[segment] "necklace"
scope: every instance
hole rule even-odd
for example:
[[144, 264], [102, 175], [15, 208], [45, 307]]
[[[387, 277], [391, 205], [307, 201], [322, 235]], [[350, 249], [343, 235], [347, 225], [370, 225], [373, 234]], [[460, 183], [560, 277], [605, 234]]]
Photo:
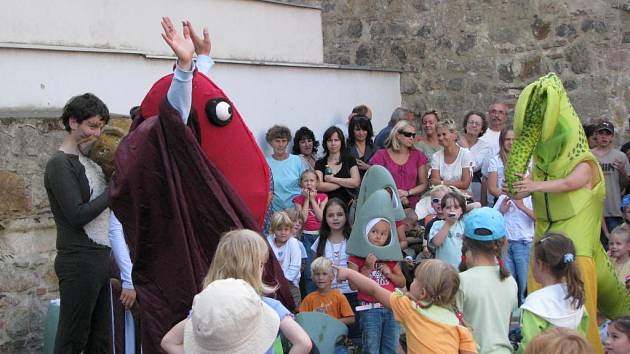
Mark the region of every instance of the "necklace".
[[[338, 266], [341, 265], [341, 251], [344, 246], [346, 241], [344, 239], [343, 241], [337, 244], [330, 242], [332, 254], [332, 258], [333, 264]], [[336, 249], [335, 245], [339, 245]]]

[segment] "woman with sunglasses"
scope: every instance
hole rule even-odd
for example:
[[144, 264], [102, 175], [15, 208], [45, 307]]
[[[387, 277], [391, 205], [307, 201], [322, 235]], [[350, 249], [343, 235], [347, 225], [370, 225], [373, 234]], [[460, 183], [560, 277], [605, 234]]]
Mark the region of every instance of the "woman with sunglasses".
[[357, 166], [359, 170], [361, 179], [370, 166], [369, 161], [376, 151], [373, 141], [373, 131], [371, 123], [367, 117], [359, 115], [352, 117], [349, 123], [347, 144], [350, 155], [356, 159]]
[[389, 136], [385, 141], [386, 148], [380, 150], [376, 152], [369, 163], [384, 166], [392, 175], [395, 182], [404, 207], [414, 209], [416, 204], [423, 192], [427, 190], [428, 186], [427, 173], [427, 166], [428, 161], [425, 155], [414, 147], [415, 135], [415, 127], [405, 120], [401, 120], [392, 129]]
[[443, 149], [433, 154], [431, 162], [431, 185], [437, 185], [444, 184], [449, 186], [453, 186], [461, 190], [470, 192], [470, 186], [472, 178], [472, 170], [475, 163], [471, 153], [468, 149], [460, 147], [457, 143], [458, 135], [457, 126], [453, 120], [448, 119], [444, 121], [439, 122], [437, 128], [437, 134], [439, 142]]

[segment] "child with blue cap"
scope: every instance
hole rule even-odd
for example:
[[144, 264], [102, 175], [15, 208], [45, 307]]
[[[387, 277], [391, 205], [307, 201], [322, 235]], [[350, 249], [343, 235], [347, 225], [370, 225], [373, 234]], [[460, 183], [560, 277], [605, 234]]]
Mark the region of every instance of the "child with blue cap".
[[468, 268], [460, 274], [460, 286], [457, 296], [457, 307], [464, 313], [464, 317], [471, 328], [480, 353], [512, 353], [513, 349], [508, 337], [510, 320], [512, 311], [518, 307], [517, 296], [517, 284], [503, 264], [502, 255], [502, 250], [506, 242], [506, 230], [503, 215], [495, 209], [485, 207], [472, 210], [464, 218], [463, 260], [460, 269]]

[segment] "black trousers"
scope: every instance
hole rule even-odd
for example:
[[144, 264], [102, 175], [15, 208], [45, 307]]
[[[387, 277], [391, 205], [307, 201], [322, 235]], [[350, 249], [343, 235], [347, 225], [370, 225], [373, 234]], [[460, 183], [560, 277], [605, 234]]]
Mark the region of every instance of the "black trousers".
[[55, 354], [78, 353], [108, 353], [111, 333], [111, 325], [109, 281], [110, 248], [104, 248], [100, 250], [90, 250], [85, 252], [68, 255], [58, 255], [55, 260], [55, 271], [59, 279], [60, 305], [60, 313], [55, 345]]

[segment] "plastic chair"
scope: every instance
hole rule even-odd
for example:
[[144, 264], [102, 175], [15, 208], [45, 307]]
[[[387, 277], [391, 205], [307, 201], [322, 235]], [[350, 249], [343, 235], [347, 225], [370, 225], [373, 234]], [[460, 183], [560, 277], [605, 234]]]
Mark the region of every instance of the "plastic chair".
[[305, 312], [297, 314], [296, 321], [299, 323], [309, 336], [321, 354], [335, 354], [335, 345], [340, 339], [348, 333], [348, 329], [346, 325], [340, 321], [324, 313], [318, 312]]

